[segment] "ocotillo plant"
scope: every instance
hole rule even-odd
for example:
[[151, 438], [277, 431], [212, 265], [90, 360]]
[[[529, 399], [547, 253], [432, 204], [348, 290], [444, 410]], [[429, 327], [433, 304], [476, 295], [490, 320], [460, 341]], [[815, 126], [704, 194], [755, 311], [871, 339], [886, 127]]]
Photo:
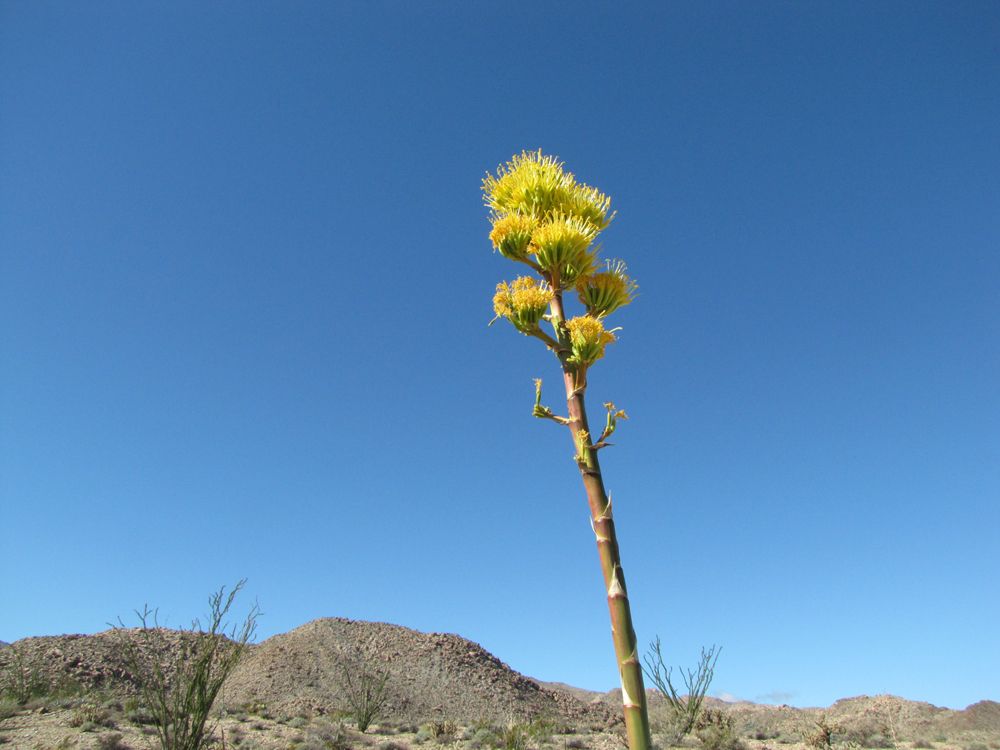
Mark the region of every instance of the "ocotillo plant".
[[[491, 213], [492, 230], [489, 236], [495, 250], [507, 259], [524, 264], [535, 273], [498, 284], [493, 301], [496, 318], [506, 318], [522, 334], [540, 339], [557, 357], [563, 373], [569, 415], [559, 416], [541, 402], [541, 380], [537, 380], [533, 416], [568, 426], [586, 493], [606, 589], [615, 650], [621, 679], [624, 714], [630, 750], [649, 750], [651, 742], [643, 678], [612, 514], [612, 504], [604, 485], [597, 455], [626, 413], [607, 402], [605, 424], [596, 440], [590, 430], [585, 405], [588, 369], [604, 356], [606, 346], [616, 340], [614, 331], [605, 327], [606, 317], [633, 300], [637, 287], [621, 261], [607, 261], [601, 268], [593, 241], [612, 219], [609, 196], [576, 180], [556, 158], [537, 152], [524, 152], [483, 180], [484, 201]], [[564, 293], [575, 291], [586, 312], [568, 319], [564, 307]], [[543, 322], [551, 325], [551, 335], [541, 328]]]

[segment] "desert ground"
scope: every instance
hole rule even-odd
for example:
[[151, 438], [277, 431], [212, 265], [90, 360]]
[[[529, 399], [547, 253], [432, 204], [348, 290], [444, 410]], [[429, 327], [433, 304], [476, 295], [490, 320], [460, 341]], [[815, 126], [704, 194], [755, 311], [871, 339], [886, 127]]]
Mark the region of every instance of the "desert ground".
[[[414, 750], [419, 746], [449, 750], [624, 750], [618, 691], [596, 693], [556, 683], [542, 683], [518, 673], [478, 645], [456, 635], [419, 632], [395, 625], [332, 618], [317, 620], [250, 646], [225, 684], [213, 711], [211, 745], [222, 750]], [[887, 695], [846, 698], [826, 708], [799, 708], [705, 699], [714, 721], [680, 740], [669, 729], [669, 710], [655, 693], [649, 694], [655, 744], [705, 750], [854, 750], [865, 748], [945, 750], [1000, 750], [1000, 703], [984, 700], [959, 711]], [[27, 701], [13, 701], [10, 692], [0, 704], [0, 745], [27, 750], [136, 750], [158, 746], [152, 717], [140, 699], [132, 671], [119, 646], [123, 630], [95, 634], [35, 637], [0, 646], [0, 677], [9, 681], [17, 665], [40, 686]], [[344, 671], [361, 669], [386, 674], [386, 703], [381, 715], [363, 733], [357, 726], [344, 695]], [[186, 641], [183, 632], [162, 630], [162, 663], [170, 664]]]

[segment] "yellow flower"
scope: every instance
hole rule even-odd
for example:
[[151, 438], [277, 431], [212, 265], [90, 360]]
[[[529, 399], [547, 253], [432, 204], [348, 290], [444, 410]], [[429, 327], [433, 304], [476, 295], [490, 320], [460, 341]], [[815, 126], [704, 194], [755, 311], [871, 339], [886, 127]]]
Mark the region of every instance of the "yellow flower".
[[537, 225], [537, 219], [518, 213], [497, 217], [493, 223], [493, 228], [489, 237], [495, 248], [500, 254], [509, 259], [522, 261], [526, 260], [533, 232]]
[[604, 317], [619, 308], [630, 303], [634, 299], [638, 284], [626, 274], [626, 264], [620, 260], [614, 261], [606, 261], [607, 270], [593, 275], [581, 277], [577, 282], [577, 290], [581, 301], [587, 308], [589, 314], [599, 317]]
[[573, 318], [565, 323], [569, 331], [572, 354], [570, 361], [585, 366], [592, 364], [603, 356], [606, 344], [617, 341], [612, 332], [606, 331], [601, 321], [595, 317], [588, 315]]
[[494, 310], [497, 316], [507, 318], [519, 330], [526, 334], [536, 330], [550, 303], [554, 297], [553, 291], [545, 284], [531, 277], [525, 276], [517, 279], [508, 285], [505, 281], [498, 284], [493, 300]]
[[533, 254], [539, 266], [551, 275], [559, 274], [559, 287], [571, 285], [580, 276], [589, 273], [594, 267], [595, 261], [593, 253], [588, 251], [597, 231], [588, 222], [561, 214], [555, 214], [549, 221], [539, 226], [533, 233], [529, 252]]
[[521, 213], [541, 220], [554, 213], [561, 213], [578, 218], [592, 225], [596, 232], [606, 228], [612, 217], [609, 213], [611, 199], [596, 189], [576, 181], [574, 175], [565, 171], [556, 157], [543, 155], [539, 150], [534, 152], [523, 152], [498, 169], [496, 176], [489, 174], [483, 179], [484, 203], [497, 215]]

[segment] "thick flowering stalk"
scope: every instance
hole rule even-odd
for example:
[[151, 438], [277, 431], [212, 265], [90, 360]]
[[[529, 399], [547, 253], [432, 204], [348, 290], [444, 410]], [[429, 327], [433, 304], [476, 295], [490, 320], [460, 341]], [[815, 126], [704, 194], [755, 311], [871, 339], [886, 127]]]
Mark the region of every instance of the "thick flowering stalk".
[[[643, 678], [614, 525], [611, 500], [605, 488], [597, 455], [626, 413], [608, 402], [605, 426], [596, 440], [589, 426], [585, 404], [588, 368], [604, 357], [606, 346], [616, 341], [614, 330], [605, 328], [604, 317], [633, 301], [637, 284], [625, 274], [625, 265], [618, 260], [599, 273], [593, 239], [611, 222], [610, 199], [596, 189], [578, 182], [557, 159], [538, 152], [523, 153], [482, 181], [486, 205], [492, 210], [490, 241], [503, 257], [529, 265], [542, 278], [525, 277], [498, 285], [493, 301], [496, 318], [507, 318], [520, 333], [540, 339], [558, 357], [566, 389], [568, 416], [559, 416], [541, 402], [541, 380], [537, 380], [533, 415], [569, 427], [575, 456], [585, 488], [607, 596], [615, 651], [621, 679], [624, 715], [630, 750], [651, 750], [651, 740]], [[563, 292], [574, 287], [584, 308], [584, 314], [566, 318]], [[551, 324], [552, 336], [541, 329], [543, 320]]]

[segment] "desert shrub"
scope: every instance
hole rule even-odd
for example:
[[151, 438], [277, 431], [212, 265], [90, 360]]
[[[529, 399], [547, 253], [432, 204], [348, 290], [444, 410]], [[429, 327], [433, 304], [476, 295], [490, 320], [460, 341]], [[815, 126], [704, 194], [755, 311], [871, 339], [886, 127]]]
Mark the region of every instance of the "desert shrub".
[[108, 710], [104, 707], [88, 703], [80, 706], [76, 708], [68, 721], [69, 725], [73, 727], [78, 727], [85, 731], [91, 731], [98, 727], [115, 728], [116, 724]]
[[99, 735], [97, 739], [97, 746], [98, 750], [128, 750], [127, 746], [122, 743], [122, 734], [118, 732], [110, 732]]
[[246, 740], [246, 731], [241, 726], [237, 725], [228, 730], [228, 740], [225, 734], [223, 737], [223, 744], [229, 743], [236, 747], [240, 746]]
[[309, 723], [306, 719], [300, 716], [295, 716], [288, 720], [287, 725], [292, 728], [297, 729], [301, 728], [305, 726]]
[[701, 713], [695, 729], [695, 735], [706, 750], [746, 750], [745, 744], [735, 731], [732, 718], [721, 711], [709, 708]]
[[41, 665], [38, 660], [18, 644], [13, 644], [4, 649], [5, 662], [0, 674], [0, 696], [11, 700], [19, 705], [24, 705], [33, 698], [44, 695], [48, 692], [48, 685], [42, 674]]
[[432, 721], [421, 725], [416, 736], [415, 741], [421, 743], [431, 740], [442, 744], [451, 742], [455, 740], [458, 730], [457, 726], [454, 722], [448, 721]]
[[927, 740], [922, 738], [915, 739], [912, 744], [912, 747], [918, 750], [927, 750], [934, 747], [933, 743]]
[[865, 722], [847, 730], [845, 734], [845, 741], [850, 744], [854, 744], [862, 748], [878, 749], [891, 748], [895, 747], [895, 743], [891, 736], [884, 733], [882, 729], [873, 722]]
[[695, 669], [682, 670], [682, 678], [687, 695], [682, 696], [672, 681], [673, 668], [666, 665], [662, 654], [660, 640], [658, 636], [651, 644], [644, 660], [643, 670], [663, 698], [668, 716], [661, 724], [666, 730], [663, 735], [677, 735], [678, 740], [692, 731], [700, 720], [704, 698], [714, 676], [714, 670], [721, 650], [714, 645], [707, 650], [702, 648], [699, 663]]
[[0, 699], [0, 721], [7, 719], [19, 713], [20, 707], [14, 702], [8, 699]]
[[179, 648], [174, 651], [167, 639], [167, 632], [158, 623], [157, 611], [145, 606], [142, 611], [135, 611], [139, 621], [138, 629], [128, 629], [121, 620], [115, 629], [121, 651], [138, 684], [142, 704], [154, 717], [153, 725], [162, 750], [202, 750], [212, 733], [207, 726], [209, 715], [223, 684], [238, 663], [254, 633], [260, 611], [255, 603], [241, 624], [229, 628], [226, 619], [237, 595], [246, 583], [241, 579], [227, 595], [224, 587], [209, 598], [209, 612], [205, 628], [197, 618], [189, 630], [183, 631]]
[[323, 750], [349, 750], [350, 745], [348, 732], [341, 723], [333, 723], [326, 721], [322, 721], [309, 728], [308, 736], [308, 740], [317, 742], [321, 744]]
[[500, 734], [500, 729], [487, 722], [479, 721], [469, 728], [463, 736], [471, 750], [481, 750], [484, 748], [496, 748], [502, 746], [502, 740]]
[[378, 750], [410, 750], [409, 746], [404, 743], [400, 743], [393, 741], [386, 741], [378, 744]]
[[978, 742], [965, 745], [964, 750], [988, 750], [987, 744], [983, 743]]
[[805, 737], [805, 743], [811, 748], [815, 750], [829, 750], [833, 747], [835, 733], [841, 731], [839, 727], [830, 723], [825, 714], [821, 714], [819, 718], [814, 722], [814, 731]]
[[647, 707], [651, 731], [661, 745], [667, 747], [672, 747], [680, 745], [686, 733], [687, 719], [683, 713], [677, 711], [665, 701], [659, 701]]
[[545, 743], [550, 741], [555, 733], [557, 728], [556, 724], [552, 719], [540, 717], [533, 720], [527, 727], [527, 732], [531, 740], [537, 743]]
[[341, 694], [347, 705], [347, 710], [356, 723], [358, 730], [363, 733], [381, 715], [388, 700], [388, 685], [389, 675], [387, 671], [377, 669], [362, 658], [341, 663], [339, 686]]
[[379, 735], [388, 736], [398, 734], [400, 730], [398, 725], [396, 723], [383, 721], [384, 722], [379, 722], [378, 726], [373, 730], [374, 733]]
[[502, 729], [500, 735], [501, 745], [499, 746], [505, 750], [524, 750], [528, 747], [529, 737], [528, 727], [522, 724], [510, 722]]
[[578, 738], [567, 739], [563, 746], [568, 750], [587, 750], [587, 745], [582, 739]]
[[266, 704], [261, 701], [252, 701], [244, 704], [239, 708], [234, 711], [234, 713], [246, 716], [257, 716], [261, 718], [269, 719], [273, 718], [273, 714]]
[[147, 706], [137, 705], [133, 707], [126, 707], [124, 711], [124, 719], [135, 726], [152, 726], [156, 724], [156, 718], [153, 713]]

